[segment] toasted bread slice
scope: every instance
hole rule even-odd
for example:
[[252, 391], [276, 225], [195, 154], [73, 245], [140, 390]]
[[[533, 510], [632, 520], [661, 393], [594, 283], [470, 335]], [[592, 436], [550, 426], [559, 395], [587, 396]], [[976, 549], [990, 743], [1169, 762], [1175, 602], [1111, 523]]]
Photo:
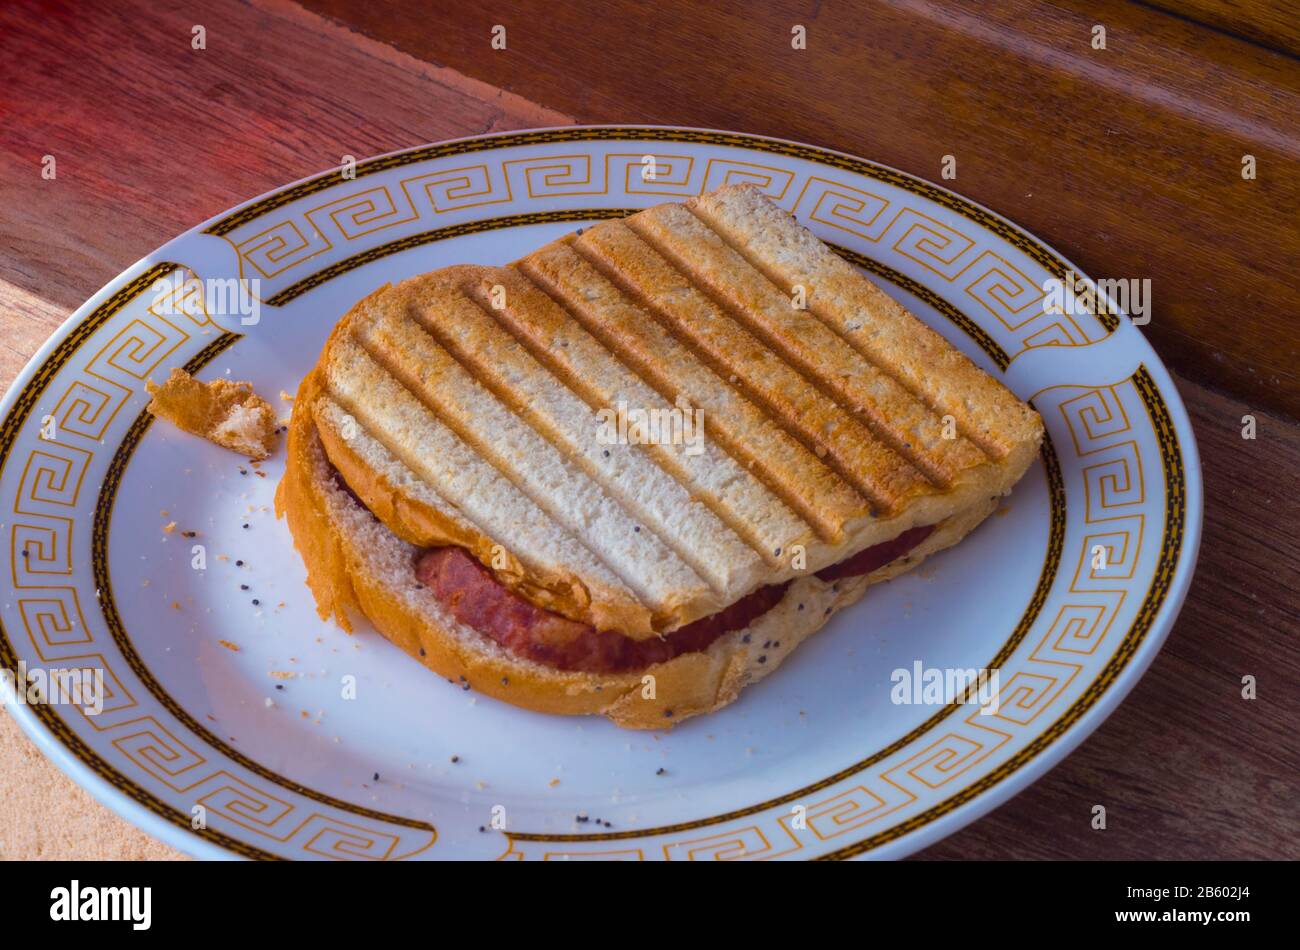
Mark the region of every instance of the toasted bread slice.
[[[835, 612], [855, 602], [869, 586], [914, 568], [928, 555], [958, 542], [991, 511], [995, 503], [988, 499], [944, 523], [905, 558], [869, 574], [833, 583], [808, 575], [791, 583], [781, 601], [746, 628], [722, 636], [706, 650], [685, 654], [634, 673], [602, 674], [562, 671], [521, 658], [475, 630], [458, 622], [416, 577], [412, 566], [419, 549], [403, 540], [339, 484], [314, 420], [324, 386], [315, 372], [302, 383], [291, 421], [285, 474], [275, 494], [277, 515], [286, 517], [322, 618], [334, 618], [349, 631], [353, 621], [366, 617], [384, 636], [438, 674], [505, 702], [536, 711], [559, 714], [603, 714], [622, 727], [660, 730], [734, 702], [743, 688], [771, 674], [802, 641], [822, 627]], [[644, 689], [646, 675], [655, 677], [653, 696]]]
[[[1037, 414], [900, 307], [753, 188], [726, 188], [685, 205], [664, 205], [551, 243], [508, 267], [453, 267], [381, 289], [360, 302], [341, 321], [297, 402], [330, 464], [394, 536], [417, 547], [457, 544], [473, 553], [502, 583], [548, 611], [633, 638], [658, 637], [722, 610], [763, 585], [807, 581], [807, 575], [919, 526], [963, 523], [1013, 486], [1031, 462], [1043, 432]], [[624, 436], [647, 416], [677, 420], [680, 439], [609, 439], [610, 425]], [[794, 285], [803, 287], [806, 309], [795, 305]]]

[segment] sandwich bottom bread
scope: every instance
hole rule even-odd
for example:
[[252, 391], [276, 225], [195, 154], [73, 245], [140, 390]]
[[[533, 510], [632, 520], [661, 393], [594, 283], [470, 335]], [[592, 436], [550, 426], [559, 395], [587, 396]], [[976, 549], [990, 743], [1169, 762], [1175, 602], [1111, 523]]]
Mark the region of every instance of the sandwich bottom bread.
[[[686, 718], [719, 709], [735, 700], [743, 688], [772, 673], [798, 644], [824, 625], [835, 612], [856, 602], [869, 586], [911, 570], [931, 554], [957, 543], [995, 509], [997, 498], [967, 508], [933, 526], [913, 532], [914, 543], [881, 544], [832, 567], [755, 593], [760, 603], [735, 606], [720, 627], [696, 628], [696, 646], [639, 668], [626, 668], [638, 655], [671, 654], [658, 640], [613, 659], [565, 656], [562, 666], [541, 661], [496, 629], [485, 632], [464, 621], [466, 611], [439, 589], [436, 559], [454, 548], [422, 549], [401, 540], [363, 505], [330, 462], [317, 430], [312, 408], [323, 389], [315, 370], [298, 391], [288, 435], [286, 470], [276, 494], [276, 514], [287, 519], [322, 618], [333, 617], [350, 632], [353, 618], [362, 614], [387, 638], [449, 681], [521, 707], [553, 714], [601, 714], [628, 728], [667, 728]], [[484, 618], [537, 609], [516, 601], [506, 590], [485, 592]], [[481, 585], [496, 583], [483, 571]], [[620, 637], [617, 633], [601, 632], [601, 638]]]

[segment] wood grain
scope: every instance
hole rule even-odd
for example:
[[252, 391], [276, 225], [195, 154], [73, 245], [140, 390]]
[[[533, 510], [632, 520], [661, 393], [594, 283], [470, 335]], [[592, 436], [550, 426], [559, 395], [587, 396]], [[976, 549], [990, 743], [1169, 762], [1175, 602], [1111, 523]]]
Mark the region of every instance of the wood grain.
[[[846, 150], [939, 182], [943, 155], [957, 157], [957, 179], [943, 183], [1009, 217], [1067, 253], [1086, 273], [1099, 278], [1150, 278], [1156, 307], [1148, 333], [1174, 369], [1264, 406], [1300, 416], [1300, 332], [1296, 331], [1293, 271], [1300, 251], [1300, 61], [1151, 8], [1119, 0], [959, 2], [836, 2], [696, 3], [604, 0], [597, 16], [585, 5], [536, 0], [468, 7], [457, 0], [432, 0], [416, 19], [399, 0], [305, 0], [305, 4], [428, 61], [440, 62], [507, 89], [519, 90], [584, 122], [653, 122], [763, 133]], [[1259, 179], [1241, 179], [1243, 154], [1256, 155]], [[488, 45], [494, 23], [507, 27], [507, 50]], [[808, 49], [791, 49], [792, 25], [807, 27]], [[1107, 49], [1090, 47], [1094, 23], [1107, 29]]]
[[1293, 0], [1146, 0], [1151, 5], [1169, 13], [1249, 40], [1278, 51], [1300, 56], [1300, 16]]
[[[131, 0], [74, 17], [69, 6], [10, 5], [0, 9], [0, 196], [0, 386], [5, 386], [67, 313], [133, 260], [171, 236], [253, 194], [332, 164], [345, 151], [357, 155], [495, 128], [568, 122], [519, 97], [423, 63], [283, 3], [249, 6], [225, 0], [208, 7], [210, 59], [188, 53], [190, 18], [172, 7]], [[1116, 713], [1055, 771], [989, 816], [925, 852], [922, 858], [1300, 857], [1300, 755], [1294, 729], [1300, 718], [1300, 549], [1295, 526], [1300, 523], [1300, 425], [1259, 412], [1259, 439], [1241, 440], [1241, 417], [1256, 405], [1179, 381], [1198, 434], [1206, 481], [1207, 511], [1200, 567], [1183, 613], [1152, 668]], [[0, 857], [142, 856], [164, 853], [74, 788], [5, 720], [0, 738]], [[833, 144], [743, 95], [725, 125]], [[1085, 186], [1074, 168], [1049, 176], [1036, 158], [1012, 150], [1002, 164], [1038, 177], [1026, 188]], [[1145, 220], [1108, 224], [1116, 247], [1142, 247]], [[631, 108], [604, 116], [632, 122], [675, 118]], [[59, 154], [58, 180], [40, 181], [40, 154]], [[1023, 197], [998, 208], [1020, 221], [1035, 205]], [[1241, 700], [1241, 676], [1258, 676], [1259, 699]], [[1091, 808], [1107, 806], [1109, 830], [1091, 830]], [[746, 67], [757, 82], [778, 61], [759, 58]], [[970, 102], [997, 101], [1005, 92], [970, 88]], [[1060, 249], [1079, 259], [1072, 230], [1060, 230]], [[612, 85], [588, 90], [588, 103], [610, 102]], [[426, 29], [460, 29], [451, 21], [423, 18]], [[872, 155], [877, 138], [852, 144], [852, 150]], [[549, 80], [530, 79], [515, 92], [547, 88]], [[1156, 274], [1166, 258], [1149, 257], [1141, 265]], [[856, 134], [831, 124], [821, 130], [835, 136]], [[456, 22], [472, 22], [477, 13], [465, 8]], [[921, 55], [902, 44], [897, 57]]]
[[[262, 192], [339, 164], [345, 155], [360, 157], [469, 134], [572, 122], [568, 117], [447, 70], [429, 66], [321, 20], [288, 3], [270, 2], [253, 6], [229, 0], [206, 4], [200, 16], [178, 4], [133, 2], [96, 5], [19, 1], [0, 4], [0, 207], [0, 278], [71, 310], [124, 267], [190, 227]], [[40, 164], [44, 155], [55, 155], [57, 178], [43, 181]], [[207, 49], [191, 49], [192, 27], [205, 25]]]

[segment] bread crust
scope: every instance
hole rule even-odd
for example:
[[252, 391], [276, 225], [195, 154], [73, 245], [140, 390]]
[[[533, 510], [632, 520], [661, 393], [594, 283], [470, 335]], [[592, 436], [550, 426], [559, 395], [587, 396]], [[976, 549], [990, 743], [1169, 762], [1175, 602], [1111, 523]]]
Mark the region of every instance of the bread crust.
[[314, 372], [303, 381], [290, 422], [285, 474], [276, 492], [276, 515], [286, 518], [322, 619], [333, 619], [350, 632], [355, 618], [364, 617], [385, 637], [442, 677], [514, 705], [539, 712], [571, 715], [602, 714], [624, 728], [667, 729], [686, 719], [718, 709], [736, 700], [743, 688], [770, 674], [798, 644], [822, 627], [834, 613], [858, 600], [869, 586], [912, 569], [929, 554], [958, 542], [995, 507], [993, 500], [942, 525], [910, 555], [871, 574], [830, 584], [808, 575], [794, 581], [781, 602], [744, 630], [727, 633], [704, 651], [685, 654], [637, 673], [595, 674], [552, 669], [518, 658], [449, 616], [415, 580], [412, 561], [416, 549], [400, 539], [335, 484], [309, 407], [321, 388]]

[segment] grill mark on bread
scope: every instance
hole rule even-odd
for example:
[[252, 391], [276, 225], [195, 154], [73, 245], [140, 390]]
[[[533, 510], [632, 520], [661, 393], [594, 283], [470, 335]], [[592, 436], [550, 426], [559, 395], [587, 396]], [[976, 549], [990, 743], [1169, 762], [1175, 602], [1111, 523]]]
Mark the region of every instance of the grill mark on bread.
[[[384, 376], [377, 391], [372, 387], [363, 394], [351, 393], [330, 385], [328, 367], [318, 372], [323, 390], [319, 401], [337, 407], [339, 413], [351, 416], [357, 424], [357, 438], [351, 441], [350, 449], [362, 452], [373, 442], [384, 456], [367, 455], [366, 463], [381, 473], [390, 471], [389, 461], [405, 468], [391, 472], [399, 483], [409, 477], [429, 484], [434, 496], [445, 499], [450, 509], [442, 514], [456, 526], [467, 524], [479, 533], [488, 549], [494, 536], [502, 536], [508, 531], [521, 542], [513, 555], [532, 575], [518, 580], [557, 584], [557, 592], [567, 591], [567, 597], [591, 608], [578, 614], [603, 627], [620, 625], [623, 629], [648, 635], [652, 632], [648, 610], [634, 592], [577, 538], [562, 530], [434, 417], [424, 433], [430, 453], [414, 455], [382, 427], [366, 424], [366, 414], [353, 395], [391, 397], [395, 411], [419, 412], [419, 404], [396, 381]], [[447, 479], [434, 466], [435, 460], [456, 475]], [[530, 556], [544, 550], [547, 561]], [[353, 380], [350, 372], [342, 377], [349, 385]]]
[[509, 410], [415, 322], [407, 318], [400, 323], [387, 314], [358, 326], [356, 341], [414, 397], [557, 524], [577, 537], [656, 612], [668, 610], [676, 596], [698, 596], [710, 579], [704, 578], [653, 530], [643, 530], [613, 494], [586, 476], [555, 446]]
[[729, 186], [689, 200], [685, 207], [779, 288], [788, 293], [796, 283], [806, 287], [808, 311], [867, 360], [890, 367], [896, 380], [939, 414], [951, 414], [958, 423], [958, 431], [996, 461], [1005, 458], [1019, 444], [1034, 437], [1036, 424], [1018, 399], [863, 275], [792, 217], [750, 186]]
[[428, 335], [473, 379], [493, 394], [498, 401], [585, 473], [591, 484], [621, 506], [639, 524], [651, 530], [718, 593], [730, 595], [735, 588], [756, 582], [763, 565], [755, 552], [703, 503], [692, 499], [682, 486], [635, 447], [616, 445], [603, 450], [597, 443], [598, 422], [589, 407], [567, 387], [563, 386], [474, 300], [457, 288], [438, 288], [430, 298], [411, 305], [411, 330]]
[[560, 303], [598, 340], [668, 400], [681, 393], [704, 412], [705, 429], [721, 448], [750, 471], [799, 515], [817, 537], [834, 544], [844, 537], [846, 522], [870, 516], [870, 504], [858, 492], [741, 392], [700, 359], [689, 345], [667, 331], [628, 287], [605, 275], [578, 242], [554, 242], [519, 262], [521, 269]]
[[[483, 528], [467, 516], [433, 485], [410, 470], [377, 435], [357, 426], [350, 440], [344, 437], [343, 430], [350, 412], [327, 391], [320, 395], [312, 409], [312, 419], [335, 472], [350, 492], [357, 493], [347, 479], [347, 472], [378, 461], [383, 465], [375, 477], [381, 488], [403, 493], [405, 502], [421, 506], [426, 510], [439, 512], [439, 529], [451, 541], [473, 548], [477, 539], [488, 537]], [[428, 545], [428, 540], [406, 537], [407, 542]], [[374, 515], [374, 506], [367, 505]]]
[[[326, 392], [321, 392], [311, 406], [311, 417], [338, 484], [403, 541], [421, 547], [454, 545], [465, 549], [485, 565], [498, 562], [493, 572], [500, 582], [543, 607], [603, 629], [621, 628], [626, 619], [644, 636], [652, 633], [650, 612], [636, 595], [573, 537], [561, 534], [559, 568], [555, 566], [557, 547], [554, 543], [546, 548], [550, 563], [532, 557], [526, 544], [517, 552], [505, 552], [505, 562], [499, 564], [493, 537], [365, 430]], [[608, 602], [618, 602], [634, 609], [611, 613]], [[589, 566], [595, 570], [583, 580], [574, 573]], [[564, 557], [566, 545], [581, 553], [579, 558]], [[344, 427], [350, 424], [355, 431], [344, 437]], [[546, 520], [547, 530], [554, 533], [557, 527]], [[601, 599], [593, 606], [593, 595]]]
[[867, 360], [807, 311], [794, 309], [788, 296], [683, 205], [660, 205], [628, 219], [629, 226], [684, 273], [731, 318], [748, 329], [828, 397], [864, 422], [874, 435], [907, 460], [933, 484], [946, 490], [955, 486], [964, 473], [985, 463], [983, 452], [959, 434], [953, 439], [942, 438], [942, 425], [930, 409], [880, 367]]
[[[450, 500], [462, 508], [476, 496], [481, 503], [490, 500], [503, 511], [519, 509], [533, 520], [532, 544], [537, 551], [547, 543], [542, 535], [547, 528], [577, 543], [602, 570], [611, 574], [621, 586], [631, 591], [640, 605], [656, 605], [663, 600], [636, 573], [620, 570], [579, 534], [557, 520], [553, 514], [500, 470], [479, 446], [466, 439], [419, 398], [395, 373], [375, 360], [355, 339], [335, 340], [331, 355], [348, 363], [345, 374], [327, 373], [328, 392], [398, 458], [441, 487], [449, 481], [425, 462], [430, 456], [468, 476], [471, 483]], [[418, 458], [413, 458], [406, 445], [382, 422], [394, 423], [393, 409], [413, 417], [406, 421], [421, 426], [421, 435], [438, 439], [433, 446], [422, 445]], [[511, 522], [486, 533], [500, 540], [519, 537], [522, 527]], [[344, 391], [336, 384], [342, 380], [364, 386], [365, 398]], [[377, 406], [387, 407], [390, 416], [381, 417]], [[673, 584], [659, 584], [664, 591], [672, 591]], [[546, 524], [536, 524], [538, 517]]]
[[[717, 519], [720, 528], [734, 536], [751, 554], [770, 567], [780, 565], [771, 552], [781, 545], [773, 546], [769, 537], [742, 518], [738, 518], [709, 492], [699, 497], [691, 489], [690, 481], [682, 476], [680, 466], [665, 465], [665, 456], [671, 454], [672, 450], [657, 446], [617, 446], [608, 450], [610, 454], [621, 450], [644, 459], [645, 463], [668, 479], [681, 490], [688, 504], [699, 504]], [[472, 296], [468, 301], [485, 315], [511, 343], [519, 348], [520, 354], [559, 384], [563, 391], [578, 400], [592, 412], [608, 408], [591, 389], [580, 384], [564, 365], [542, 355], [526, 336], [515, 332], [509, 321], [493, 317], [491, 308], [483, 304], [482, 300]], [[513, 394], [507, 384], [502, 393], [503, 398]], [[488, 364], [483, 362], [484, 372], [491, 372]]]
[[[658, 392], [591, 335], [563, 306], [516, 268], [502, 268], [480, 281], [470, 294], [550, 372], [593, 408], [614, 408], [621, 399], [630, 406], [669, 408]], [[753, 475], [705, 438], [701, 455], [688, 457], [669, 446], [649, 444], [636, 447], [653, 456], [658, 465], [741, 537], [759, 537], [756, 549], [774, 552], [807, 535], [806, 525]], [[504, 307], [498, 311], [490, 306], [490, 288], [495, 282], [507, 287]]]
[[[719, 375], [735, 380], [742, 390], [771, 420], [877, 507], [878, 513], [887, 517], [899, 512], [911, 496], [935, 491], [919, 471], [872, 434], [863, 423], [820, 390], [698, 288], [689, 276], [657, 251], [623, 221], [600, 223], [573, 243], [623, 285], [670, 332]], [[630, 268], [633, 259], [638, 263], [635, 274]]]

